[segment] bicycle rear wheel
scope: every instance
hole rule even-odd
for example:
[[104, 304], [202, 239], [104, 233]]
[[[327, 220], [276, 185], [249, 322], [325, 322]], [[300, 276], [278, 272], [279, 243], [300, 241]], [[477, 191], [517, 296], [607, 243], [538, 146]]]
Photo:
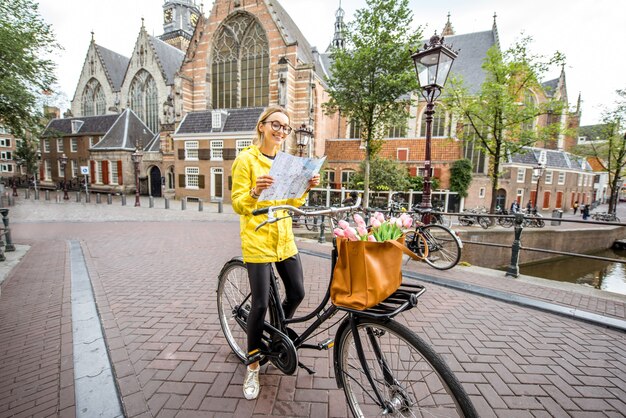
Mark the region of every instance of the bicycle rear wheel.
[[361, 342], [365, 362], [371, 374], [373, 384], [378, 390], [383, 400], [381, 405], [360, 361], [352, 327], [348, 326], [343, 330], [335, 347], [336, 352], [335, 371], [353, 416], [360, 417], [390, 416], [395, 417], [421, 416], [436, 417], [473, 417], [478, 416], [468, 396], [452, 372], [438, 354], [425, 342], [406, 327], [396, 322], [362, 318], [357, 325], [358, 338]]
[[441, 225], [428, 225], [421, 228], [421, 233], [425, 239], [428, 246], [428, 255], [424, 261], [435, 269], [442, 270], [447, 270], [457, 265], [461, 257], [461, 247], [453, 231]]

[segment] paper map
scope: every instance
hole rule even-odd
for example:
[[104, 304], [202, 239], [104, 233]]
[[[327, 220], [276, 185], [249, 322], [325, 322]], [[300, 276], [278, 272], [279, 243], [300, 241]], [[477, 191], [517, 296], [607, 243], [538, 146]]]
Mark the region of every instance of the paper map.
[[302, 196], [308, 187], [309, 181], [313, 176], [319, 172], [326, 158], [325, 156], [319, 159], [298, 157], [282, 152], [278, 152], [273, 162], [269, 174], [274, 178], [274, 182], [271, 187], [262, 191], [258, 200], [260, 201], [273, 200], [280, 200], [292, 198], [298, 198]]

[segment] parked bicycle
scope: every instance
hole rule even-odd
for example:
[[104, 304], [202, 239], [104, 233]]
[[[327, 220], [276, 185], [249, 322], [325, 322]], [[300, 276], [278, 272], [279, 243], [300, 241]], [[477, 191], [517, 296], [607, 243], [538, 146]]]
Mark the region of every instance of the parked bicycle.
[[613, 213], [601, 212], [597, 212], [599, 213], [593, 213], [591, 216], [592, 220], [608, 222], [617, 222], [617, 223], [621, 222], [619, 218]]
[[478, 208], [476, 209], [470, 209], [464, 210], [462, 214], [459, 217], [459, 223], [464, 226], [472, 226], [476, 224], [480, 225], [483, 229], [487, 229], [492, 224], [489, 218], [484, 216], [480, 216], [481, 213], [486, 213], [486, 210], [483, 208]]
[[[430, 211], [429, 222], [427, 223], [433, 224], [437, 224], [446, 226], [450, 226], [450, 219], [444, 216], [444, 208], [442, 204], [434, 205], [432, 211]], [[415, 215], [413, 220], [426, 223], [423, 218], [424, 209], [422, 209], [419, 204], [412, 207], [412, 211]]]
[[501, 216], [497, 218], [497, 223], [501, 226], [507, 228], [512, 227], [514, 224], [514, 219], [510, 217], [508, 217], [509, 213], [506, 209], [504, 209], [499, 206], [497, 207], [496, 208], [496, 214]]
[[524, 213], [523, 227], [532, 227], [541, 228], [545, 227], [545, 222], [542, 215], [535, 210], [525, 210]]
[[[415, 230], [408, 232], [405, 239], [405, 245], [412, 251], [421, 256], [428, 265], [440, 270], [447, 270], [457, 265], [460, 260], [463, 244], [456, 232], [442, 225], [434, 224], [425, 224], [420, 221], [415, 221]], [[422, 217], [429, 210], [417, 209], [416, 212]], [[427, 253], [424, 245], [424, 241], [426, 243]]]
[[[448, 416], [475, 417], [477, 414], [468, 396], [452, 372], [439, 355], [421, 338], [408, 328], [392, 319], [399, 314], [416, 306], [419, 298], [426, 290], [419, 284], [405, 283], [385, 301], [374, 307], [363, 311], [334, 306], [329, 300], [333, 269], [324, 298], [312, 312], [302, 317], [286, 319], [281, 306], [280, 290], [273, 269], [270, 279], [270, 297], [263, 338], [263, 346], [258, 356], [262, 364], [270, 362], [285, 374], [294, 374], [298, 366], [310, 373], [315, 372], [298, 359], [298, 349], [326, 350], [333, 348], [333, 361], [337, 386], [343, 389], [350, 410], [355, 417], [388, 416]], [[224, 265], [219, 275], [217, 299], [220, 324], [229, 345], [240, 361], [246, 362], [246, 322], [250, 308], [250, 291], [246, 267], [240, 257], [235, 257]], [[356, 209], [358, 204], [352, 207], [305, 210], [285, 205], [259, 209], [254, 215], [267, 213], [268, 217], [256, 229], [295, 214], [302, 216], [315, 216], [326, 215], [334, 230], [336, 214]], [[337, 324], [336, 337], [313, 343], [308, 341]], [[300, 334], [292, 328], [293, 324], [311, 322]], [[337, 314], [342, 316], [330, 326], [320, 329], [322, 325]], [[334, 239], [331, 266], [335, 265], [337, 258], [336, 244]], [[286, 211], [288, 215], [279, 218], [275, 215]]]

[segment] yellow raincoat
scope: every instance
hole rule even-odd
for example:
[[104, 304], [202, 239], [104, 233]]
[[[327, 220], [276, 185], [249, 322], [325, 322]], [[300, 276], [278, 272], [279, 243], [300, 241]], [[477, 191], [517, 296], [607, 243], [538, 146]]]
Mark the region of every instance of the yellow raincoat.
[[[305, 202], [306, 192], [301, 198], [260, 202], [250, 195], [250, 190], [256, 186], [256, 178], [261, 175], [269, 173], [272, 164], [272, 160], [264, 156], [256, 145], [252, 145], [239, 153], [232, 166], [232, 206], [235, 212], [240, 215], [240, 233], [243, 258], [245, 262], [262, 263], [282, 261], [298, 253], [293, 234], [291, 217], [271, 224], [266, 224], [257, 231], [254, 230], [260, 223], [267, 219], [267, 214], [253, 216], [252, 211], [258, 208], [287, 204], [298, 207]], [[287, 215], [278, 211], [275, 215], [279, 217]]]

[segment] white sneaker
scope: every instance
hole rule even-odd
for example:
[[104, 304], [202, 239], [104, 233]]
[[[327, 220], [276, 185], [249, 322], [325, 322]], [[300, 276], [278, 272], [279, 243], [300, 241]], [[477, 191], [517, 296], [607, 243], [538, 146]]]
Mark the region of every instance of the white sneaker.
[[251, 369], [248, 365], [246, 376], [244, 380], [243, 388], [243, 392], [246, 399], [251, 400], [257, 398], [260, 390], [259, 378], [259, 374], [260, 366], [255, 369]]

